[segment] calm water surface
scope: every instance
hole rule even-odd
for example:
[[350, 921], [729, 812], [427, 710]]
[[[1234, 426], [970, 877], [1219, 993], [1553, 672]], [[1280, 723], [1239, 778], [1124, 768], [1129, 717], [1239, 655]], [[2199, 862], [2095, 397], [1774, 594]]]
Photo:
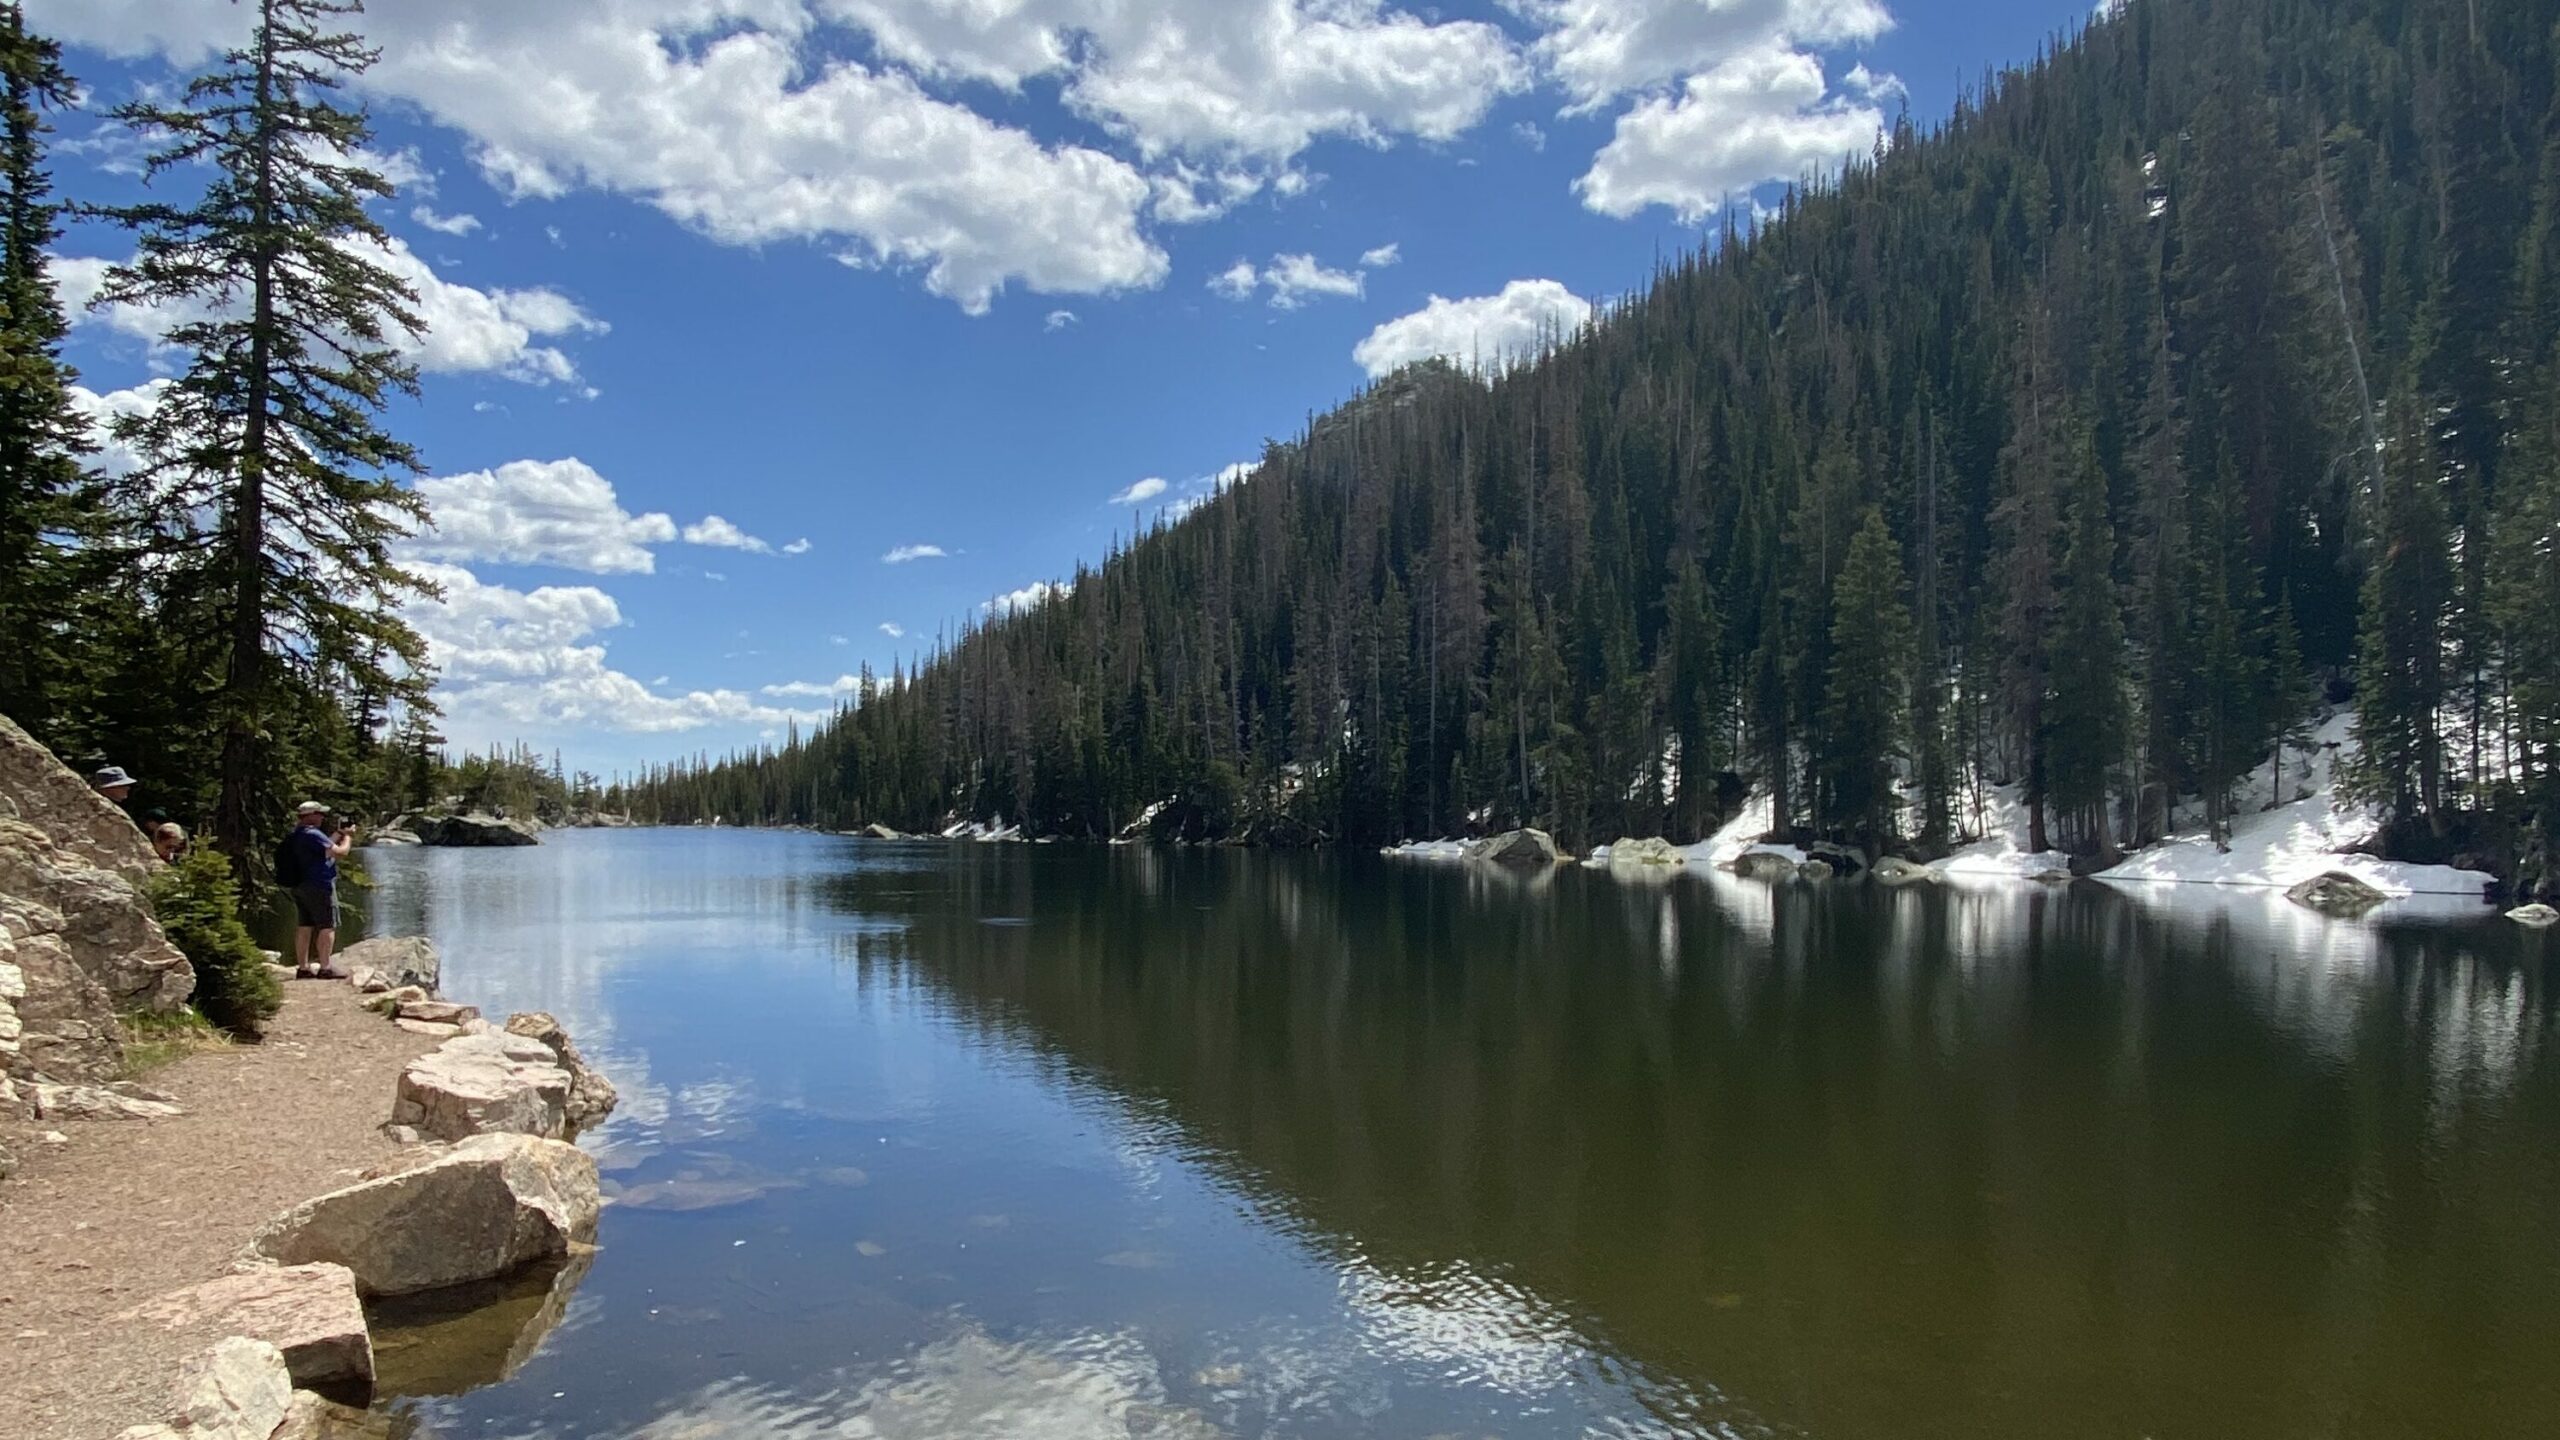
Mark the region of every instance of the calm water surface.
[[559, 1014], [623, 1089], [621, 1113], [590, 1138], [613, 1196], [592, 1263], [486, 1295], [474, 1315], [405, 1313], [382, 1340], [392, 1408], [433, 1436], [852, 1437], [1598, 1436], [2009, 1437], [2549, 1437], [2560, 1429], [2560, 1032], [2550, 978], [2560, 941], [2492, 918], [2367, 927], [2202, 887], [1898, 893], [1861, 885], [1779, 888], [1695, 874], [1652, 884], [1574, 869], [1537, 877], [1366, 857], [872, 843], [784, 833], [557, 833], [531, 851], [370, 851], [377, 928], [433, 934], [458, 998]]

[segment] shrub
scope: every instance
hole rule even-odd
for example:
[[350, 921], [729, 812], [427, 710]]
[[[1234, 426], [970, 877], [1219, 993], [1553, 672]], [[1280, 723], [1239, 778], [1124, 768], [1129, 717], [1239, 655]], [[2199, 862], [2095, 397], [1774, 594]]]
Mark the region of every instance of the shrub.
[[158, 921], [170, 941], [189, 958], [195, 977], [194, 1007], [215, 1026], [244, 1038], [257, 1038], [282, 1004], [282, 989], [240, 916], [238, 891], [226, 858], [208, 848], [191, 851], [152, 880], [151, 899]]

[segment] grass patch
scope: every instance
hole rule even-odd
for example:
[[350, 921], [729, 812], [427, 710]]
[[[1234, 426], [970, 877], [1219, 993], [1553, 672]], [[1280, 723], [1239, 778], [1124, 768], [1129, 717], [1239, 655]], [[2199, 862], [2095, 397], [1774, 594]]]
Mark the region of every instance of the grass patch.
[[123, 1078], [138, 1079], [193, 1054], [227, 1045], [230, 1039], [190, 1006], [173, 1012], [137, 1011], [120, 1016], [125, 1036]]

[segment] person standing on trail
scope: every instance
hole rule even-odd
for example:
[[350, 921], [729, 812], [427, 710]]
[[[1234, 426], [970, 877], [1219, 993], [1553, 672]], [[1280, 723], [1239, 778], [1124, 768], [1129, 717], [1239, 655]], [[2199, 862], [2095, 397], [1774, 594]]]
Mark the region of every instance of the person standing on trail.
[[338, 914], [335, 893], [338, 861], [348, 853], [354, 839], [351, 825], [328, 830], [328, 808], [315, 801], [306, 801], [297, 808], [295, 826], [276, 853], [277, 881], [292, 897], [297, 919], [295, 942], [295, 978], [345, 978], [345, 972], [331, 965]]

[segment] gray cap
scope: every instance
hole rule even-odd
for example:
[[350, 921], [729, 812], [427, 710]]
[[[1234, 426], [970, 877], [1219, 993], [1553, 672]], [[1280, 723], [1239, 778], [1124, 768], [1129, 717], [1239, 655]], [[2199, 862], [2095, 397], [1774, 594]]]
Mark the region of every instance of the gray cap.
[[307, 800], [296, 807], [296, 816], [302, 816], [327, 813], [328, 807], [319, 802]]

